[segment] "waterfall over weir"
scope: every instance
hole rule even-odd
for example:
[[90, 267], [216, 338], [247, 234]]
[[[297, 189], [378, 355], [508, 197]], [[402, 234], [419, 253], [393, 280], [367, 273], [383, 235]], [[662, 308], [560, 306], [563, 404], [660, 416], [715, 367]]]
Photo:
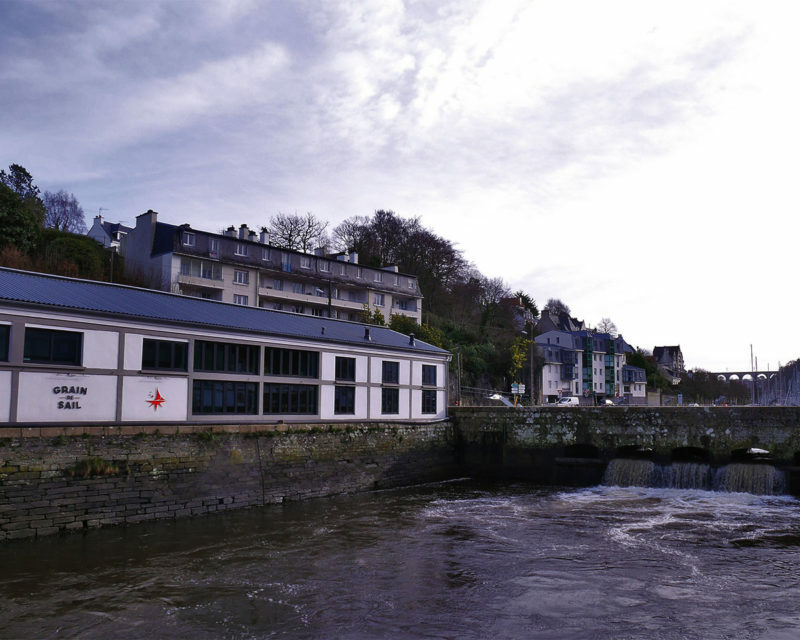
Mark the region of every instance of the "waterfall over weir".
[[732, 463], [715, 470], [708, 463], [690, 462], [674, 462], [668, 465], [659, 465], [651, 460], [616, 458], [609, 463], [602, 482], [606, 485], [621, 486], [632, 486], [711, 490], [727, 492], [743, 492], [761, 495], [771, 495], [780, 494], [785, 491], [785, 480], [783, 472], [768, 464], [752, 464]]

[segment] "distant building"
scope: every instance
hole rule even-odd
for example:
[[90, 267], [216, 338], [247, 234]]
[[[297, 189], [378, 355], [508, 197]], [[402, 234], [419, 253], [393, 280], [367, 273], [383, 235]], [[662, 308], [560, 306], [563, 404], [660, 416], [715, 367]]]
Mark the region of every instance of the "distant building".
[[646, 374], [645, 369], [625, 364], [623, 367], [622, 392], [626, 404], [637, 405], [642, 405], [647, 404], [646, 379]]
[[585, 323], [573, 317], [566, 313], [555, 313], [548, 310], [543, 310], [539, 319], [536, 325], [537, 331], [540, 334], [552, 331], [574, 332], [587, 330]]
[[[626, 344], [622, 336], [614, 337], [609, 334], [596, 333], [586, 330], [567, 331], [563, 330], [550, 330], [536, 336], [535, 340], [539, 353], [545, 359], [542, 371], [542, 402], [557, 402], [560, 397], [575, 396], [582, 398], [583, 404], [596, 404], [608, 399], [618, 403], [624, 396], [623, 383], [623, 370], [625, 363]], [[576, 321], [574, 326], [584, 324]]]
[[101, 215], [96, 215], [92, 226], [86, 234], [104, 247], [112, 248], [118, 252], [123, 237], [129, 233], [132, 229], [119, 223], [112, 223], [104, 220]]
[[243, 224], [238, 230], [232, 226], [221, 234], [194, 229], [188, 224], [178, 226], [159, 222], [157, 213], [151, 210], [137, 217], [135, 228], [128, 233], [122, 248], [127, 274], [150, 283], [153, 288], [211, 300], [317, 316], [360, 321], [364, 309], [379, 310], [388, 322], [390, 314], [402, 314], [421, 322], [422, 297], [416, 276], [399, 273], [396, 266], [377, 268], [359, 265], [357, 253], [329, 255], [320, 249], [311, 254], [271, 246], [267, 231], [258, 234]]
[[515, 296], [501, 299], [500, 304], [506, 307], [510, 310], [514, 323], [515, 327], [520, 330], [524, 329], [525, 327], [536, 323], [536, 317], [531, 310], [524, 305], [523, 300], [519, 297]]
[[679, 384], [681, 379], [685, 374], [684, 361], [682, 353], [679, 345], [675, 346], [658, 346], [653, 348], [653, 357], [660, 372], [671, 381], [673, 385]]

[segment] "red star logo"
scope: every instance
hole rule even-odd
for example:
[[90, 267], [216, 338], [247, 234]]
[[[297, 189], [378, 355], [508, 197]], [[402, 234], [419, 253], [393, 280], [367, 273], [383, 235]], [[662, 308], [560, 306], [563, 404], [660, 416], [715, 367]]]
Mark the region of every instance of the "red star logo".
[[151, 394], [149, 399], [145, 401], [152, 406], [155, 412], [165, 401], [165, 399], [159, 392], [158, 388], [156, 388], [155, 395]]

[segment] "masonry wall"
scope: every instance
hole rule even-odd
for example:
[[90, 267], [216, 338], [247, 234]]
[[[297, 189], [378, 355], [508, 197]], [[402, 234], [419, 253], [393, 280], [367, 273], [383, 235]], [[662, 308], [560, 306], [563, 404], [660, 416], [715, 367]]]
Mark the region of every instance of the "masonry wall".
[[[800, 488], [800, 474], [796, 466], [800, 453], [800, 407], [551, 407], [519, 408], [494, 407], [490, 408], [451, 408], [451, 419], [459, 431], [463, 467], [469, 474], [524, 479], [545, 484], [595, 484], [602, 479], [606, 463], [613, 458], [620, 448], [636, 446], [652, 449], [656, 460], [668, 462], [674, 449], [692, 447], [707, 451], [713, 464], [720, 466], [728, 463], [734, 450], [755, 447], [769, 450], [777, 464], [792, 472], [793, 491]], [[594, 448], [596, 452], [593, 456], [586, 453]]]
[[19, 429], [3, 429], [5, 437], [0, 438], [0, 540], [47, 535], [87, 528], [205, 514], [219, 511], [453, 478], [458, 472], [453, 426], [447, 422], [424, 425], [381, 424], [320, 426], [284, 425], [274, 428], [255, 426], [203, 428], [160, 428], [110, 427]]

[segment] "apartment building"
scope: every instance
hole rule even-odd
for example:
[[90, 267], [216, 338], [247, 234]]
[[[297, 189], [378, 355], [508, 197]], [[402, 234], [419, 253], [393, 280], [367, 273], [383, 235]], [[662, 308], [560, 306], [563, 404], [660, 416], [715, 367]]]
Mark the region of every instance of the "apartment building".
[[608, 399], [617, 402], [624, 396], [623, 378], [626, 344], [622, 337], [614, 337], [609, 334], [595, 333], [588, 330], [571, 331], [549, 330], [535, 337], [538, 350], [544, 361], [542, 372], [542, 394], [544, 402], [557, 402], [560, 397], [577, 396], [586, 404], [596, 404]]
[[246, 226], [230, 227], [222, 234], [193, 229], [189, 224], [175, 225], [159, 222], [157, 213], [151, 210], [137, 217], [135, 227], [125, 237], [122, 248], [127, 274], [145, 279], [153, 288], [211, 300], [322, 317], [359, 321], [365, 306], [371, 311], [378, 309], [387, 320], [393, 314], [407, 315], [421, 322], [422, 298], [416, 276], [399, 273], [396, 266], [377, 268], [358, 264], [358, 254], [326, 255], [322, 249], [310, 254], [271, 246], [268, 232], [257, 233]]

